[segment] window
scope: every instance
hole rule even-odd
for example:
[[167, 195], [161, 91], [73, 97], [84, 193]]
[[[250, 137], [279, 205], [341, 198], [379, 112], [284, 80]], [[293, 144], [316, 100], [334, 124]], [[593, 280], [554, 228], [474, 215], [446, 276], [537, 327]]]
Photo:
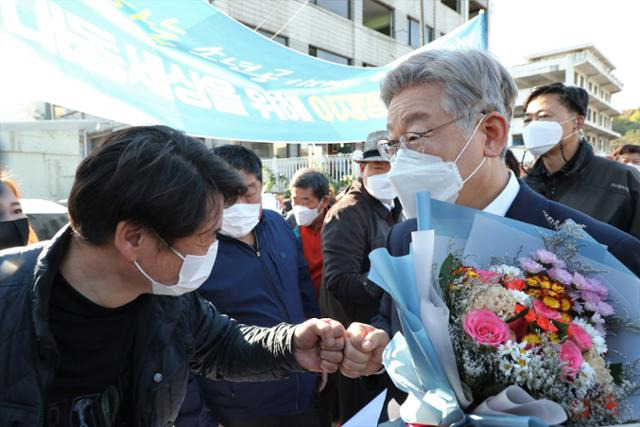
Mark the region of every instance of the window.
[[330, 11], [351, 20], [351, 13], [350, 0], [312, 0], [312, 3], [322, 8]]
[[577, 85], [579, 84], [579, 76], [577, 72], [574, 72], [574, 84]]
[[434, 28], [431, 27], [427, 25], [428, 26], [425, 26], [426, 31], [425, 34], [425, 43], [428, 43], [434, 40], [435, 38], [434, 33], [435, 35], [435, 31]]
[[408, 16], [408, 44], [415, 49], [416, 48], [420, 47], [420, 34], [419, 21], [416, 20]]
[[367, 27], [379, 32], [388, 36], [393, 37], [393, 9], [376, 1], [372, 0], [363, 0], [363, 24]]
[[512, 140], [512, 146], [523, 146], [524, 144], [524, 143], [522, 135], [513, 135]]
[[347, 57], [337, 54], [331, 52], [314, 46], [309, 46], [309, 55], [322, 59], [333, 62], [345, 65], [351, 65], [351, 59]]
[[588, 84], [588, 91], [591, 92], [593, 91], [593, 85], [590, 81]]
[[457, 0], [442, 0], [442, 4], [443, 4], [448, 7], [459, 13], [460, 11], [459, 5], [459, 1]]
[[472, 19], [478, 15], [480, 11], [484, 9], [481, 4], [473, 0], [470, 0], [469, 5], [469, 19]]
[[581, 75], [580, 78], [580, 82], [579, 86], [583, 88], [584, 88], [584, 76]]
[[361, 66], [366, 67], [378, 67], [378, 65], [376, 65], [369, 63], [363, 62], [363, 65]]
[[262, 34], [266, 37], [272, 39], [272, 40], [285, 46], [288, 46], [288, 38], [281, 35], [277, 35], [277, 36], [273, 38], [274, 35], [275, 34], [267, 30], [259, 29], [257, 31]]

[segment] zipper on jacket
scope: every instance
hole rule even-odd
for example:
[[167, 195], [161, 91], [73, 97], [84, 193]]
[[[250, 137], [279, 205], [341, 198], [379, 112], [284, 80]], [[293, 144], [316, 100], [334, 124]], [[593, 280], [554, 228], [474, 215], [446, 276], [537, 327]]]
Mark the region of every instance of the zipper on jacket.
[[290, 318], [287, 309], [286, 311], [286, 306], [282, 300], [280, 295], [273, 281], [273, 279], [266, 265], [261, 252], [257, 233], [254, 230], [255, 243], [255, 247], [246, 243], [247, 242], [241, 242], [244, 244], [252, 250], [252, 251], [257, 257], [263, 269], [265, 276], [273, 294], [278, 307], [286, 322], [291, 324], [293, 323]]

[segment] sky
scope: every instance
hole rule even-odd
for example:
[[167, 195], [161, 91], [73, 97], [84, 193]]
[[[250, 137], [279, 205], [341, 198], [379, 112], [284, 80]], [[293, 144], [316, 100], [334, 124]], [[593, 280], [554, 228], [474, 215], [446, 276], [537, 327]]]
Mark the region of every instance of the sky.
[[489, 11], [489, 48], [507, 67], [528, 62], [523, 57], [542, 52], [589, 43], [593, 43], [616, 68], [614, 73], [624, 85], [623, 91], [612, 95], [612, 105], [621, 110], [640, 107], [640, 0], [490, 0]]

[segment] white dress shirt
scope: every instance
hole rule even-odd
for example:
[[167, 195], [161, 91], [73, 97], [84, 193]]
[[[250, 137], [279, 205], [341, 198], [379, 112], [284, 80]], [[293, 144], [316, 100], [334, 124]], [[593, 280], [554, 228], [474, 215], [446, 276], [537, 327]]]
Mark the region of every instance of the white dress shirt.
[[504, 217], [506, 213], [515, 199], [519, 191], [520, 186], [514, 173], [509, 170], [509, 179], [507, 185], [499, 195], [487, 206], [482, 210], [485, 212]]

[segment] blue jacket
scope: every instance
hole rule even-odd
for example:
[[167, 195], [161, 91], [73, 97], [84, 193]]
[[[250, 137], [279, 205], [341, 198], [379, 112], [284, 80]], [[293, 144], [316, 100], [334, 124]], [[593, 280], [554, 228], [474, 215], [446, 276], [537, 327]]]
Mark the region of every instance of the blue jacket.
[[[567, 219], [571, 219], [577, 223], [585, 226], [585, 231], [591, 235], [595, 240], [608, 247], [608, 251], [629, 268], [635, 275], [640, 275], [640, 241], [634, 237], [612, 226], [594, 219], [576, 210], [556, 202], [546, 199], [535, 192], [519, 179], [520, 189], [516, 197], [505, 215], [506, 217], [549, 229], [549, 225], [544, 215], [544, 211], [553, 219], [561, 222]], [[392, 228], [387, 238], [387, 247], [391, 255], [400, 256], [408, 254], [411, 240], [411, 233], [417, 229], [416, 219], [411, 219], [403, 222]], [[391, 336], [400, 329], [399, 318], [389, 295], [385, 293], [382, 298], [379, 313], [372, 320], [372, 324], [377, 327], [386, 330]]]
[[[272, 326], [283, 322], [297, 324], [309, 318], [319, 316], [319, 310], [306, 262], [290, 227], [278, 213], [263, 209], [261, 220], [255, 228], [256, 248], [236, 239], [218, 234], [219, 246], [216, 262], [209, 278], [198, 290], [199, 294], [214, 304], [218, 310], [242, 323], [250, 325]], [[249, 417], [288, 415], [308, 410], [316, 381], [316, 373], [294, 374], [286, 380], [254, 383], [235, 383], [198, 378], [202, 401], [216, 419], [224, 424], [225, 420]], [[192, 407], [200, 397], [191, 389], [182, 408]], [[188, 422], [181, 423], [179, 418], [176, 425], [193, 425]]]

